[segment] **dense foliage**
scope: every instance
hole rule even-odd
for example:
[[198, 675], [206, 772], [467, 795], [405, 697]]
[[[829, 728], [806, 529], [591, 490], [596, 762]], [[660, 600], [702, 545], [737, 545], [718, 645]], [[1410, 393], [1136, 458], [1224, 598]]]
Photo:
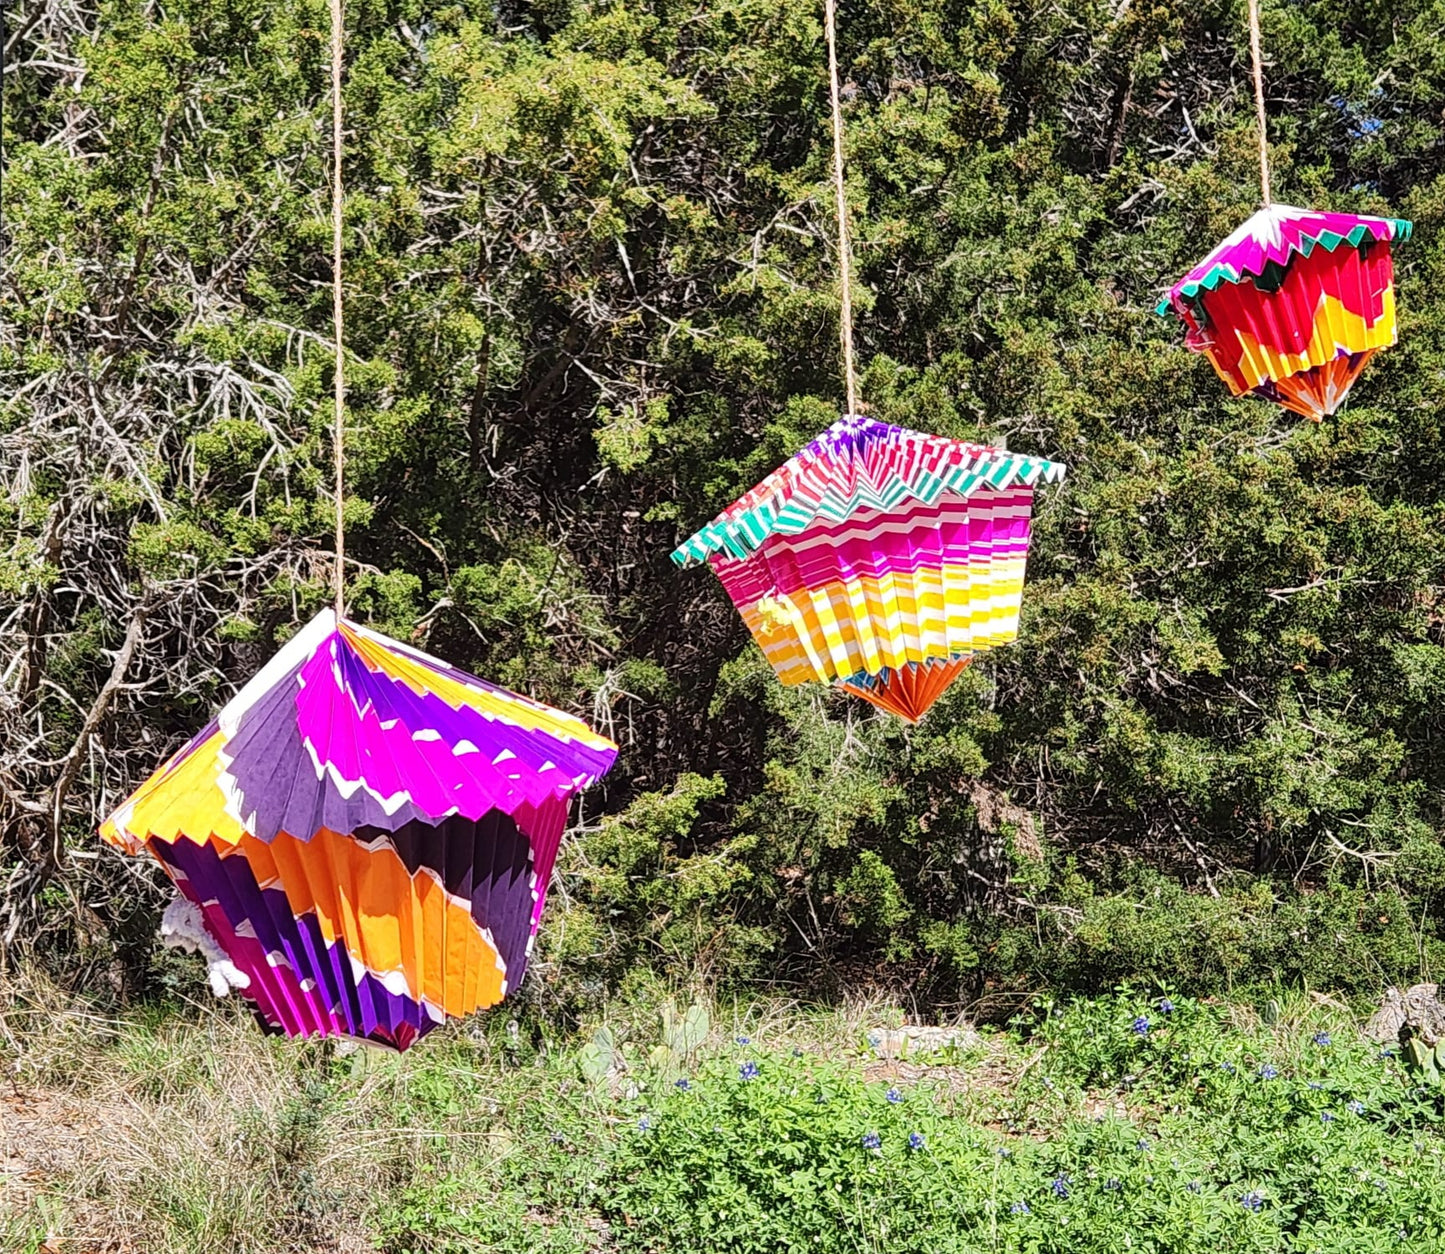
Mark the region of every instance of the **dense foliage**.
[[[710, 1058], [699, 1074], [647, 1092], [617, 1165], [622, 1178], [599, 1204], [613, 1218], [618, 1248], [633, 1250], [838, 1251], [875, 1248], [903, 1251], [1248, 1251], [1390, 1249], [1405, 1241], [1429, 1247], [1445, 1238], [1445, 1194], [1441, 1193], [1437, 1139], [1424, 1133], [1434, 1111], [1409, 1090], [1397, 1064], [1357, 1038], [1337, 1042], [1324, 1030], [1281, 1041], [1231, 1030], [1217, 1012], [1192, 1001], [1127, 995], [1058, 1009], [1034, 1039], [1051, 1051], [1008, 1102], [961, 1119], [947, 1071], [922, 1068], [922, 1081], [860, 1083], [857, 1073], [797, 1052], [763, 1054], [743, 1038], [733, 1058]], [[1108, 1061], [1095, 1075], [1078, 1063], [1081, 1054]], [[978, 1113], [993, 1114], [996, 1127], [978, 1126]]]
[[[354, 615], [492, 678], [592, 716], [623, 743], [623, 764], [585, 806], [528, 995], [584, 1002], [650, 972], [843, 983], [897, 977], [939, 1008], [1047, 982], [1085, 986], [1160, 971], [1195, 989], [1275, 979], [1364, 991], [1445, 959], [1440, 698], [1445, 694], [1440, 406], [1445, 397], [1443, 8], [1438, 0], [1265, 0], [1276, 197], [1289, 202], [1410, 216], [1417, 238], [1398, 250], [1402, 343], [1373, 362], [1343, 413], [1315, 428], [1256, 401], [1233, 401], [1152, 308], [1159, 290], [1251, 210], [1257, 193], [1243, 1], [845, 0], [840, 13], [866, 401], [882, 418], [1063, 459], [1069, 481], [1040, 495], [1022, 641], [973, 667], [916, 731], [845, 697], [777, 686], [710, 575], [670, 567], [673, 544], [833, 418], [839, 393], [824, 48], [815, 0], [549, 0], [544, 4], [355, 0], [347, 13], [348, 597]], [[4, 82], [5, 242], [0, 307], [0, 865], [7, 877], [0, 936], [55, 952], [118, 955], [123, 984], [143, 970], [158, 896], [147, 874], [93, 851], [93, 823], [327, 598], [329, 325], [326, 7], [317, 0], [24, 0], [11, 27]]]

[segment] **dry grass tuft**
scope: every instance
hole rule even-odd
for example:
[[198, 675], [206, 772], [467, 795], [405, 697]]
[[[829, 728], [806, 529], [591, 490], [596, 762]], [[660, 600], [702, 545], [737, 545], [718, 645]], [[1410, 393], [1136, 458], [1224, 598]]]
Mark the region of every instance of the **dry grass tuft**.
[[184, 1017], [120, 1020], [101, 1015], [42, 980], [30, 977], [0, 985], [0, 1053], [6, 1076], [0, 1103], [0, 1244], [4, 1249], [151, 1254], [256, 1254], [294, 1250], [346, 1252], [372, 1250], [365, 1221], [381, 1181], [408, 1177], [417, 1155], [415, 1135], [377, 1136], [397, 1068], [373, 1065], [339, 1096], [323, 1079], [339, 1065], [330, 1046], [294, 1045], [264, 1037], [235, 1006], [199, 1007]]

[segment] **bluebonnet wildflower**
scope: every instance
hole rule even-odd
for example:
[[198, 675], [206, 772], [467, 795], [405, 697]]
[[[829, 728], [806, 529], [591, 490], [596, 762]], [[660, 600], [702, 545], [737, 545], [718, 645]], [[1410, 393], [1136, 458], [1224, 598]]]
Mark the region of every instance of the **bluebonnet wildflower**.
[[881, 1139], [879, 1134], [875, 1131], [870, 1131], [862, 1136], [862, 1144], [865, 1149], [872, 1150], [876, 1150], [880, 1148], [881, 1144]]
[[925, 1137], [916, 1131], [909, 1134], [908, 1142], [909, 1148], [915, 1151], [923, 1149], [926, 1143]]
[[739, 1071], [740, 1080], [749, 1081], [756, 1078], [760, 1074], [758, 1064], [752, 1061], [748, 1061], [740, 1066]]
[[1142, 1015], [1135, 1018], [1132, 1025], [1132, 1031], [1139, 1036], [1147, 1036], [1150, 1029], [1150, 1024], [1148, 1018]]
[[1222, 1061], [1218, 1066], [1228, 1074], [1234, 1074], [1236, 1069], [1233, 1064], [1227, 1061]]
[[1186, 1189], [1192, 1194], [1199, 1195], [1202, 1191], [1202, 1186], [1198, 1180], [1188, 1182]]
[[1142, 1152], [1148, 1152], [1151, 1148], [1150, 1142], [1146, 1139], [1140, 1139], [1137, 1143], [1137, 1149]]
[[1061, 1173], [1051, 1183], [1050, 1187], [1052, 1192], [1058, 1197], [1066, 1200], [1069, 1196], [1069, 1187], [1071, 1182], [1068, 1175]]
[[867, 1041], [870, 1047], [876, 1049], [880, 1046], [882, 1038], [877, 1032], [870, 1032], [867, 1037]]
[[1111, 1178], [1105, 1181], [1103, 1188], [1108, 1191], [1119, 1191], [1123, 1188], [1121, 1182], [1115, 1178]]
[[1321, 1047], [1327, 1047], [1331, 1045], [1332, 1039], [1329, 1033], [1324, 1031], [1319, 1031], [1313, 1034], [1312, 1040], [1315, 1045]]
[[1324, 1087], [1322, 1083], [1313, 1081], [1307, 1083], [1310, 1090], [1322, 1091]]
[[639, 1119], [637, 1127], [641, 1131], [647, 1131], [650, 1127], [650, 1120], [648, 1116], [644, 1115]]
[[1278, 1071], [1272, 1064], [1265, 1064], [1260, 1068], [1259, 1073], [1260, 1078], [1266, 1080], [1270, 1080], [1278, 1076]]
[[1032, 1213], [1026, 1201], [1017, 1201], [1011, 1205], [1010, 1210], [1011, 1214], [1021, 1214], [1026, 1215]]
[[1164, 997], [1157, 1002], [1157, 1008], [1162, 1014], [1169, 1015], [1173, 1013], [1176, 1007], [1170, 998]]
[[736, 1044], [741, 1046], [745, 1046], [751, 1043], [750, 1038], [744, 1035], [741, 1035], [735, 1038]]
[[675, 1083], [675, 1087], [680, 1090], [687, 1091], [691, 1089], [691, 1083], [689, 1079], [685, 1077], [678, 1079]]
[[1241, 1205], [1253, 1212], [1258, 1212], [1263, 1208], [1264, 1202], [1263, 1196], [1259, 1191], [1253, 1190], [1243, 1195], [1240, 1199]]
[[1347, 1109], [1352, 1113], [1356, 1115], [1361, 1115], [1365, 1112], [1365, 1107], [1363, 1103], [1357, 1099], [1350, 1101], [1347, 1105]]
[[1328, 1111], [1321, 1111], [1320, 1118], [1322, 1123], [1327, 1124], [1335, 1120], [1335, 1115]]
[[996, 1149], [996, 1153], [999, 1157], [1004, 1158], [1011, 1157], [1011, 1151], [1006, 1147], [1000, 1147]]
[[895, 1104], [900, 1103], [903, 1099], [902, 1093], [895, 1087], [890, 1087], [885, 1094], [886, 1101], [891, 1104]]
[[1377, 1059], [1382, 1061], [1392, 1059], [1396, 1056], [1393, 1048], [1387, 1046], [1378, 1052]]

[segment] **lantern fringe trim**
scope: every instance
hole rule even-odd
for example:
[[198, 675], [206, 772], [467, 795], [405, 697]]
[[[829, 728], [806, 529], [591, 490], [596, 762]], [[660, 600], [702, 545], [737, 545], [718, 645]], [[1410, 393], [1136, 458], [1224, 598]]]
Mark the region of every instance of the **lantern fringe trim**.
[[[858, 415], [845, 416], [676, 549], [670, 556], [679, 567], [700, 563], [716, 552], [742, 559], [757, 551], [771, 535], [800, 535], [819, 517], [839, 524], [861, 510], [890, 511], [913, 499], [932, 506], [945, 492], [965, 497], [980, 489], [1001, 489], [1062, 481], [1067, 468], [1061, 463], [907, 430]], [[871, 463], [878, 460], [878, 444], [890, 445], [883, 474], [871, 478], [863, 459], [849, 454], [867, 444]]]
[[1368, 239], [1378, 242], [1408, 241], [1414, 228], [1410, 220], [1312, 211], [1275, 203], [1253, 215], [1178, 282], [1173, 285], [1156, 307], [1156, 314], [1167, 315], [1179, 302], [1197, 297], [1201, 291], [1214, 291], [1223, 283], [1238, 283], [1266, 275], [1270, 266], [1286, 266], [1295, 253], [1308, 258], [1318, 245], [1331, 253], [1343, 246], [1358, 247]]

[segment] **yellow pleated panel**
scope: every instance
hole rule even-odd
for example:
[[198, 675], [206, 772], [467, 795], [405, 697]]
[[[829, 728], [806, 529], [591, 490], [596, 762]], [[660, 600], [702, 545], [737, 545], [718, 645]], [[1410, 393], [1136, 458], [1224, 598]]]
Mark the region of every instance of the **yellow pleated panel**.
[[226, 766], [221, 754], [225, 741], [225, 735], [220, 730], [188, 752], [184, 749], [155, 774], [133, 797], [102, 824], [98, 834], [109, 843], [132, 853], [140, 853], [151, 836], [171, 842], [184, 838], [201, 845], [209, 839], [221, 846], [235, 846], [246, 834], [244, 827], [226, 808], [228, 799], [219, 782]]
[[1263, 344], [1247, 331], [1240, 329], [1235, 332], [1242, 350], [1237, 366], [1251, 389], [1271, 379], [1281, 379], [1310, 368], [1327, 364], [1344, 351], [1354, 353], [1391, 346], [1396, 341], [1396, 308], [1393, 286], [1383, 292], [1382, 315], [1371, 325], [1363, 316], [1349, 311], [1337, 297], [1323, 295], [1315, 316], [1312, 337], [1304, 352], [1297, 354], [1277, 350]]
[[1003, 560], [977, 574], [963, 567], [888, 574], [879, 579], [852, 578], [815, 587], [789, 604], [796, 612], [781, 618], [777, 606], [787, 599], [771, 595], [741, 609], [743, 619], [783, 684], [842, 678], [861, 672], [873, 674], [930, 659], [943, 659], [1010, 642], [1017, 637], [1025, 561], [1020, 558]]

